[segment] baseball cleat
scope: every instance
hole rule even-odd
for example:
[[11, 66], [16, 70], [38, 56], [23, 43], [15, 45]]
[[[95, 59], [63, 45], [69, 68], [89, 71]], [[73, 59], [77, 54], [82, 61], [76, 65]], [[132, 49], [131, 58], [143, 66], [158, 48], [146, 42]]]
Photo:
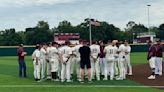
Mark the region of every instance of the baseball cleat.
[[116, 80], [123, 80], [123, 78], [116, 78]]
[[154, 80], [155, 79], [155, 75], [152, 75], [147, 78], [150, 80]]
[[109, 80], [106, 78], [102, 79], [105, 80]]
[[65, 81], [69, 83], [72, 82], [74, 82], [70, 80]]
[[88, 83], [92, 83], [91, 79], [89, 82], [88, 80]]
[[131, 76], [134, 74], [130, 73], [127, 75]]
[[64, 82], [66, 80], [61, 80], [61, 82]]

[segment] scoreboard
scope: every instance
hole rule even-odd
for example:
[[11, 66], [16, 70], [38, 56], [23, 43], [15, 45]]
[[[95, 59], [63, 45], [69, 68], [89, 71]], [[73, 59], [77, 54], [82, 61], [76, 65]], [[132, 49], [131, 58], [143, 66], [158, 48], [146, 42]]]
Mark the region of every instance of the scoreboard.
[[72, 45], [73, 44], [79, 44], [80, 34], [78, 33], [55, 33], [54, 36], [54, 41], [59, 43], [60, 44], [64, 43], [66, 41], [70, 41]]

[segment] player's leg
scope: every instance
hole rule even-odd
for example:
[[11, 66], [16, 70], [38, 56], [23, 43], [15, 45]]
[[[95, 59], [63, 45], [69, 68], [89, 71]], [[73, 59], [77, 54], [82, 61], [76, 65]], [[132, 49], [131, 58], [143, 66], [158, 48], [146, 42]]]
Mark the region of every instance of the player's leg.
[[96, 60], [95, 65], [96, 77], [99, 82], [100, 78], [100, 70], [99, 59], [97, 59], [97, 62]]
[[91, 59], [91, 78], [94, 79], [94, 74], [95, 66], [94, 61], [91, 57], [90, 61]]
[[66, 64], [64, 64], [62, 63], [61, 76], [61, 82], [64, 82], [65, 80], [65, 74]]
[[46, 59], [43, 59], [42, 72], [43, 75], [42, 76], [45, 80], [46, 76]]
[[103, 58], [103, 69], [102, 67], [103, 76], [105, 74], [105, 70], [106, 58]]
[[33, 64], [34, 70], [33, 74], [36, 82], [37, 81], [38, 81], [37, 75], [36, 72], [37, 74], [36, 65], [36, 61], [34, 59]]
[[155, 57], [151, 57], [149, 60], [149, 64], [152, 72], [150, 76], [149, 75], [148, 79], [155, 79], [155, 66], [156, 68], [155, 63]]
[[40, 63], [41, 73], [41, 79], [44, 79], [45, 75], [44, 77], [43, 66], [43, 61], [44, 63], [43, 59], [40, 59]]
[[90, 60], [89, 60], [85, 62], [85, 64], [87, 68], [88, 80], [89, 84], [90, 83], [92, 82], [91, 69], [91, 64]]
[[41, 79], [40, 72], [40, 62], [39, 60], [36, 66], [36, 73], [38, 81]]
[[118, 59], [115, 59], [114, 64], [114, 71], [115, 75], [118, 75], [119, 74], [118, 63]]
[[109, 61], [110, 60], [106, 59], [104, 67], [104, 79], [102, 80], [108, 80], [109, 67]]
[[162, 58], [156, 57], [155, 59], [155, 63], [156, 67], [155, 70], [155, 74], [160, 75], [161, 77], [162, 73]]
[[69, 60], [66, 64], [66, 76], [67, 82], [71, 82], [71, 60]]
[[110, 77], [110, 80], [113, 80], [114, 76], [114, 60], [112, 59], [110, 59], [109, 64]]
[[124, 66], [124, 65], [121, 57], [119, 57], [118, 61], [119, 73], [119, 77], [115, 80], [123, 80], [124, 74], [124, 69], [125, 71]]
[[126, 63], [125, 59], [123, 59], [123, 79], [126, 79], [127, 71], [125, 67], [127, 67], [127, 61]]
[[62, 65], [60, 61], [59, 59], [59, 61], [58, 64], [59, 62], [58, 67], [58, 79], [61, 79], [61, 69]]
[[76, 69], [77, 79], [80, 80], [80, 58], [76, 58], [75, 62], [76, 62], [75, 66], [76, 64]]
[[126, 55], [125, 58], [126, 56], [126, 63], [128, 67], [129, 71], [128, 75], [132, 75], [132, 68], [130, 60], [130, 55]]
[[71, 57], [70, 59], [71, 63], [71, 67], [70, 65], [71, 71], [70, 69], [71, 75], [71, 79], [73, 76], [75, 64], [75, 57]]
[[54, 59], [51, 67], [53, 67], [51, 69], [52, 81], [59, 81], [57, 78], [57, 74], [59, 66], [58, 68], [59, 64], [59, 63], [58, 59]]
[[47, 79], [51, 79], [51, 68], [50, 59], [46, 62], [47, 68]]
[[101, 77], [103, 74], [104, 76], [104, 58], [99, 58], [100, 68]]
[[85, 61], [80, 61], [80, 78], [81, 78], [80, 82], [84, 83], [84, 75], [85, 69], [84, 71], [85, 67]]
[[162, 58], [159, 58], [159, 65], [158, 63], [159, 67], [159, 75], [162, 76]]

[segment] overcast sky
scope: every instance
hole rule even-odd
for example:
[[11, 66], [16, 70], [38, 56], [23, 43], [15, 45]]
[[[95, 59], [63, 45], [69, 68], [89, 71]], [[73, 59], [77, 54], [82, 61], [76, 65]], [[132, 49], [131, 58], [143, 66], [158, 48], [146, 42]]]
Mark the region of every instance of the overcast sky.
[[55, 26], [57, 26], [60, 21], [66, 20], [70, 21], [73, 25], [76, 25], [80, 23], [86, 18], [90, 15], [94, 18], [101, 21], [106, 21], [111, 24], [113, 24], [118, 27], [122, 29], [125, 28], [128, 21], [134, 21], [137, 23], [141, 23], [147, 26], [147, 4], [151, 4], [152, 5], [150, 9], [150, 22], [151, 26], [159, 26], [159, 24], [164, 23], [164, 0], [0, 0], [0, 30], [2, 30], [12, 28], [16, 28], [16, 30], [25, 30], [25, 28], [30, 27], [34, 27], [37, 23], [38, 21], [42, 20], [47, 21], [50, 25], [51, 28]]

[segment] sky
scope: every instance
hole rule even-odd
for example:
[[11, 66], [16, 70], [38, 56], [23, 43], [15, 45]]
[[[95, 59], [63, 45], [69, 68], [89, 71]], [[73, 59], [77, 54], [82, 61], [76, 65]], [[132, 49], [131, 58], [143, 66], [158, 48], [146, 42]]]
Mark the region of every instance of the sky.
[[100, 21], [105, 21], [118, 27], [122, 29], [126, 28], [126, 24], [130, 21], [135, 21], [136, 23], [140, 23], [146, 25], [144, 26], [148, 26], [148, 9], [147, 5], [149, 4], [151, 5], [150, 10], [150, 25], [153, 26], [157, 26], [157, 28], [160, 24], [164, 23], [164, 0], [0, 0], [0, 30], [14, 28], [18, 31], [23, 31], [26, 29], [24, 28], [32, 27], [36, 26], [38, 21], [39, 21], [43, 20], [48, 22], [50, 26], [50, 28], [57, 27], [60, 21], [67, 20], [71, 22], [73, 26], [74, 25], [80, 24], [84, 19], [89, 17], [90, 16]]

